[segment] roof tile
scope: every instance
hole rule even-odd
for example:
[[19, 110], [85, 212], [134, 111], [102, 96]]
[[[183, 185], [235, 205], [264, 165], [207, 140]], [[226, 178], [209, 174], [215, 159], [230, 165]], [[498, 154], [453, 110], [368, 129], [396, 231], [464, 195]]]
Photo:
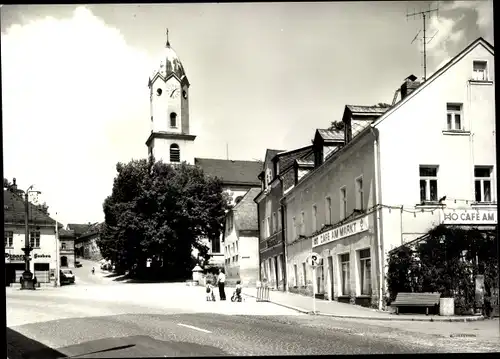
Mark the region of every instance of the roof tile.
[[195, 158], [195, 164], [202, 168], [205, 174], [221, 178], [223, 183], [260, 185], [258, 178], [259, 173], [262, 171], [262, 163], [259, 161], [251, 161], [229, 160], [217, 159], [199, 158]]

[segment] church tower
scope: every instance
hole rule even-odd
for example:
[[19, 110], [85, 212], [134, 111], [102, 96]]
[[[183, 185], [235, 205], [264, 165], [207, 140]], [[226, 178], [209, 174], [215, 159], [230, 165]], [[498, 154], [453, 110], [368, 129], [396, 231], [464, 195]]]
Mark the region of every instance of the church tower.
[[148, 82], [148, 86], [150, 90], [150, 110], [151, 132], [146, 142], [148, 149], [148, 157], [154, 156], [155, 160], [161, 160], [165, 163], [173, 164], [183, 162], [194, 165], [194, 141], [196, 136], [189, 133], [189, 89], [190, 85], [181, 62], [177, 55], [170, 45], [167, 32], [167, 41], [158, 68], [154, 70]]

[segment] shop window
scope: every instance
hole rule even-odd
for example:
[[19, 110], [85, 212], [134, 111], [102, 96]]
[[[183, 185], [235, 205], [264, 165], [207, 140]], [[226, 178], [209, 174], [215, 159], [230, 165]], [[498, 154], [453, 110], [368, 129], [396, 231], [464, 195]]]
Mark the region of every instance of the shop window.
[[492, 202], [492, 185], [491, 187], [492, 181], [492, 167], [474, 167], [475, 187], [475, 202]]
[[33, 231], [35, 232], [30, 232], [30, 247], [35, 248], [39, 248], [40, 246], [40, 232], [38, 231]]
[[341, 281], [342, 295], [346, 296], [350, 294], [350, 270], [349, 266], [350, 262], [349, 253], [347, 253], [339, 256], [340, 258], [339, 263], [340, 261], [341, 269]]
[[5, 247], [13, 247], [13, 231], [5, 231], [4, 233], [5, 243]]
[[371, 295], [371, 267], [370, 248], [359, 251], [360, 271], [360, 285], [361, 295]]
[[420, 199], [421, 203], [430, 202], [436, 202], [438, 198], [437, 187], [437, 176], [438, 166], [420, 166], [419, 170], [420, 178]]

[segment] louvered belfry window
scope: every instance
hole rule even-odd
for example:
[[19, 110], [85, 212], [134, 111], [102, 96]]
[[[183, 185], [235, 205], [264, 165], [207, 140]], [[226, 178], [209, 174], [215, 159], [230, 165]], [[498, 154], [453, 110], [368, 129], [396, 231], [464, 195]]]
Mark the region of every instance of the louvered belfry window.
[[180, 162], [180, 150], [178, 145], [176, 144], [172, 144], [170, 147], [170, 162]]

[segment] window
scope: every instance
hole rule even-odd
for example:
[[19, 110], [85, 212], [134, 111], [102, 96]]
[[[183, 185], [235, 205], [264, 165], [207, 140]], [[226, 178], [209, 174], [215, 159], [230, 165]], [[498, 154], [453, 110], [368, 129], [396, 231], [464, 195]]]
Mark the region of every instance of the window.
[[300, 233], [301, 235], [305, 235], [305, 213], [303, 212], [301, 212], [301, 222], [300, 226], [301, 224]]
[[487, 73], [487, 62], [485, 61], [473, 61], [473, 80], [478, 81], [486, 81], [488, 80]]
[[34, 231], [36, 232], [30, 232], [30, 247], [40, 248], [40, 232], [38, 231]]
[[220, 238], [215, 238], [211, 241], [212, 246], [211, 251], [213, 253], [220, 253], [220, 247], [221, 249], [220, 242]]
[[364, 202], [363, 185], [363, 179], [364, 178], [360, 177], [356, 179], [356, 208], [362, 210], [363, 210], [364, 206]]
[[270, 218], [271, 217], [267, 217], [266, 220], [266, 237], [269, 237], [271, 233]]
[[313, 205], [312, 210], [312, 231], [313, 233], [316, 232], [317, 228], [317, 209], [316, 205]]
[[462, 130], [462, 104], [452, 104], [448, 103], [447, 106], [447, 129], [450, 130]]
[[278, 230], [281, 230], [281, 226], [282, 214], [281, 208], [279, 209], [278, 210], [278, 215], [277, 219], [278, 223], [277, 224]]
[[342, 187], [340, 190], [340, 218], [341, 220], [347, 217], [347, 196], [346, 187]]
[[66, 250], [66, 244], [64, 241], [61, 245], [61, 249], [64, 250]]
[[5, 231], [4, 233], [5, 243], [5, 247], [13, 247], [13, 231]]
[[338, 256], [340, 257], [341, 271], [341, 277], [342, 295], [349, 295], [350, 293], [350, 280], [349, 259], [349, 253], [348, 253]]
[[239, 248], [238, 242], [235, 242], [235, 251], [237, 255], [239, 252], [238, 248]]
[[371, 295], [371, 267], [370, 248], [359, 251], [360, 267], [360, 283], [361, 295]]
[[274, 212], [273, 215], [273, 233], [276, 233], [277, 229], [277, 223], [276, 212]]
[[331, 218], [331, 199], [330, 197], [326, 197], [326, 203], [325, 208], [326, 206], [325, 216], [326, 224], [330, 224], [332, 223]]
[[176, 144], [172, 144], [170, 147], [170, 162], [180, 162], [180, 150], [178, 145]]
[[437, 166], [420, 166], [420, 199], [421, 203], [426, 202], [433, 202], [437, 201], [438, 194], [437, 193]]
[[264, 219], [262, 219], [261, 224], [261, 238], [264, 239], [266, 238], [265, 233], [265, 223]]
[[292, 238], [295, 239], [297, 238], [296, 220], [296, 219], [294, 216], [292, 219]]
[[177, 114], [175, 112], [171, 112], [173, 113], [170, 113], [170, 127], [175, 128], [177, 127]]
[[303, 280], [304, 286], [307, 286], [307, 267], [305, 262], [303, 262], [302, 265], [303, 272], [303, 276], [304, 282]]
[[492, 173], [492, 167], [474, 167], [475, 187], [475, 198], [476, 202], [492, 202], [492, 187], [491, 185], [492, 181], [491, 177]]
[[294, 286], [297, 287], [298, 285], [298, 269], [297, 264], [294, 264]]

